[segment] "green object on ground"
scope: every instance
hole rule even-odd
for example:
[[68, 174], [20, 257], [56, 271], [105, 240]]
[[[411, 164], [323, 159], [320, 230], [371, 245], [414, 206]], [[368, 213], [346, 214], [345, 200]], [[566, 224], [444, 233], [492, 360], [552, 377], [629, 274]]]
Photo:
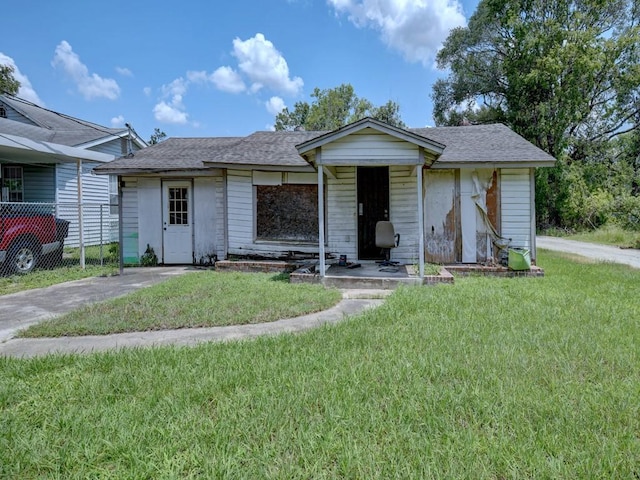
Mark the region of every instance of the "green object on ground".
[[529, 270], [531, 267], [531, 261], [530, 250], [526, 249], [509, 249], [508, 256], [508, 267], [512, 270]]

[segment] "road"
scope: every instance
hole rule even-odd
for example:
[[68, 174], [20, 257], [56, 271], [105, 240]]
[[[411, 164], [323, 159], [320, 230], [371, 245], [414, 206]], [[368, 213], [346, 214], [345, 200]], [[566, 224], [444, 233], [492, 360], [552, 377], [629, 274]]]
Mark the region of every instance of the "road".
[[618, 263], [627, 265], [640, 269], [640, 250], [634, 249], [622, 249], [617, 247], [569, 240], [561, 238], [544, 236], [538, 236], [536, 239], [536, 247], [545, 249], [575, 254], [596, 260]]

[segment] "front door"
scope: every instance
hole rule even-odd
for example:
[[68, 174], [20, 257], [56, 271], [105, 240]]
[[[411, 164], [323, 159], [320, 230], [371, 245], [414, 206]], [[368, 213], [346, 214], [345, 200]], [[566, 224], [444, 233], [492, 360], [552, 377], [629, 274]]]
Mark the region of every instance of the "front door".
[[375, 244], [375, 227], [377, 222], [383, 220], [389, 220], [389, 169], [387, 165], [383, 167], [357, 167], [358, 237], [358, 255], [361, 260], [376, 260], [383, 259], [383, 253]]
[[191, 181], [164, 181], [163, 186], [163, 264], [191, 264], [193, 260], [192, 217]]

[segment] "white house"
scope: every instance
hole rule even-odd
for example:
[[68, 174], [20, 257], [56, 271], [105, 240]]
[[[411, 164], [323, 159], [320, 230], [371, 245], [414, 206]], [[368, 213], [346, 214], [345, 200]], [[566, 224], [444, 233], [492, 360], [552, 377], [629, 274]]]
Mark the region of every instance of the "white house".
[[257, 132], [245, 137], [199, 138], [174, 138], [96, 168], [98, 174], [118, 175], [123, 204], [123, 250], [126, 263], [137, 263], [149, 244], [163, 264], [189, 264], [237, 256], [274, 258], [293, 254], [317, 256], [322, 264], [325, 258], [380, 259], [382, 254], [374, 239], [375, 224], [381, 220], [390, 220], [401, 237], [400, 245], [391, 252], [394, 260], [404, 263], [482, 263], [497, 254], [497, 243], [529, 249], [535, 262], [534, 168], [552, 166], [556, 160], [503, 125], [404, 129], [366, 118], [331, 132]]

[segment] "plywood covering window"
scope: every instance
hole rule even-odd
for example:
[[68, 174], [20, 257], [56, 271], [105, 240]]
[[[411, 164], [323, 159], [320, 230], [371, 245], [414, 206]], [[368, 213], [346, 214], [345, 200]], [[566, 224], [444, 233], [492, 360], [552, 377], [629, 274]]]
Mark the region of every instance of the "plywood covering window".
[[299, 241], [308, 242], [318, 242], [318, 210], [317, 185], [305, 184], [286, 184], [276, 186], [256, 185], [256, 237], [260, 240]]

